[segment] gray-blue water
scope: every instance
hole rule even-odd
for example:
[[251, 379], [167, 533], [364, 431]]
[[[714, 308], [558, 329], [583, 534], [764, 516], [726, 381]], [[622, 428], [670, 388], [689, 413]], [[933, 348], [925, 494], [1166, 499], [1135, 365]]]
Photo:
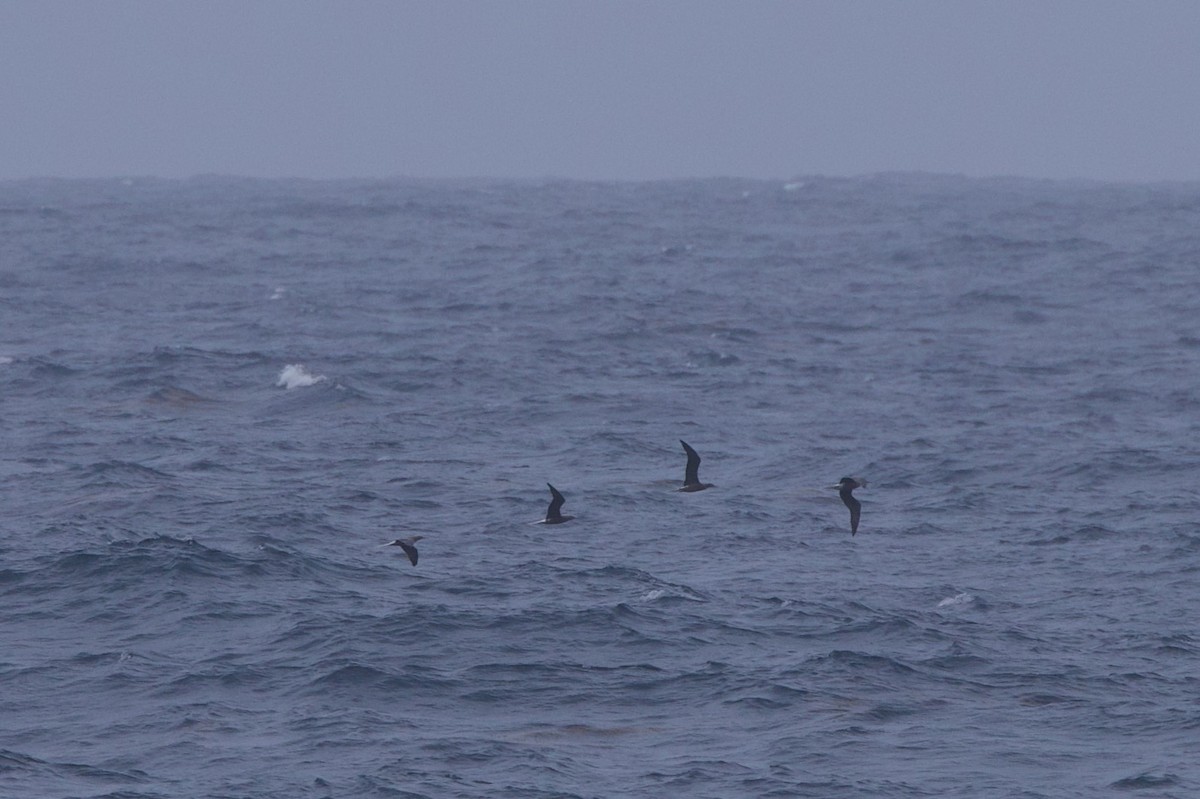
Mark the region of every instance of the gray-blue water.
[[[1200, 185], [1128, 186], [896, 175], [774, 183], [731, 180], [632, 184], [464, 182], [56, 181], [0, 183], [0, 795], [7, 798], [582, 797], [1190, 797], [1200, 795], [1200, 456]], [[846, 474], [868, 479], [858, 535], [831, 485]], [[701, 453], [708, 491], [682, 494], [683, 438]], [[541, 526], [550, 481], [566, 495], [570, 524]], [[388, 539], [423, 534], [415, 568]]]

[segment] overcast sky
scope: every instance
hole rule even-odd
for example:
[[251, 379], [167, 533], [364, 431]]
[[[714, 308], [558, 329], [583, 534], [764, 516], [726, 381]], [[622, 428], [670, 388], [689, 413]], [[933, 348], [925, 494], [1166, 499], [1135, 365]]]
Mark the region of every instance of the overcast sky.
[[133, 1], [0, 0], [0, 178], [210, 174], [316, 177], [467, 176], [626, 179], [720, 176], [779, 178], [816, 174], [851, 175], [893, 170], [1125, 180], [1200, 179], [1200, 3], [1189, 0], [922, 0], [801, 2], [670, 0], [367, 1], [279, 0]]

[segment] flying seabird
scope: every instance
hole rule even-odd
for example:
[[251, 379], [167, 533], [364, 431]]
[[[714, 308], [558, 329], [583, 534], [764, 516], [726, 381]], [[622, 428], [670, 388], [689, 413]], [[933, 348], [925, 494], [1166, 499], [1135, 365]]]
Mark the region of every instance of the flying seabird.
[[576, 517], [568, 515], [562, 515], [561, 509], [565, 502], [563, 495], [552, 485], [547, 483], [551, 493], [552, 499], [548, 507], [546, 517], [537, 523], [552, 524], [564, 523]]
[[683, 486], [677, 491], [688, 492], [700, 491], [713, 486], [713, 484], [701, 483], [698, 478], [698, 470], [701, 459], [697, 452], [685, 442], [681, 440], [680, 441], [687, 455], [687, 464], [685, 470], [685, 478]]
[[852, 536], [858, 531], [861, 509], [861, 503], [851, 494], [854, 489], [867, 486], [867, 481], [860, 478], [844, 477], [832, 488], [838, 489], [840, 498], [850, 511], [850, 517]]
[[414, 544], [425, 536], [419, 535], [409, 537], [395, 540], [381, 546], [400, 546], [414, 567], [418, 561], [418, 551]]

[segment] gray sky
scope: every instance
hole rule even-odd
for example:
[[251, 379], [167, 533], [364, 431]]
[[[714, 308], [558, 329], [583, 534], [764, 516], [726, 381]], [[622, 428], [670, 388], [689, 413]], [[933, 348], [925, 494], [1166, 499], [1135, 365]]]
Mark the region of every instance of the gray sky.
[[826, 1], [593, 0], [330, 2], [319, 0], [94, 1], [0, 0], [0, 177], [224, 174], [305, 177], [469, 176], [625, 179], [718, 176], [784, 178], [807, 174], [848, 175], [894, 170], [1126, 180], [1200, 179], [1200, 3], [1189, 0]]

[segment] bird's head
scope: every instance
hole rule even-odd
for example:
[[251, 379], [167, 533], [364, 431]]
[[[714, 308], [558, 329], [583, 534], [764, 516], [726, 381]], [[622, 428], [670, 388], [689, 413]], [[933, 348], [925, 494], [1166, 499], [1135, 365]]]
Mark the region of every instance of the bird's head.
[[844, 477], [835, 485], [829, 487], [835, 490], [851, 490], [867, 486], [867, 481], [860, 478]]

